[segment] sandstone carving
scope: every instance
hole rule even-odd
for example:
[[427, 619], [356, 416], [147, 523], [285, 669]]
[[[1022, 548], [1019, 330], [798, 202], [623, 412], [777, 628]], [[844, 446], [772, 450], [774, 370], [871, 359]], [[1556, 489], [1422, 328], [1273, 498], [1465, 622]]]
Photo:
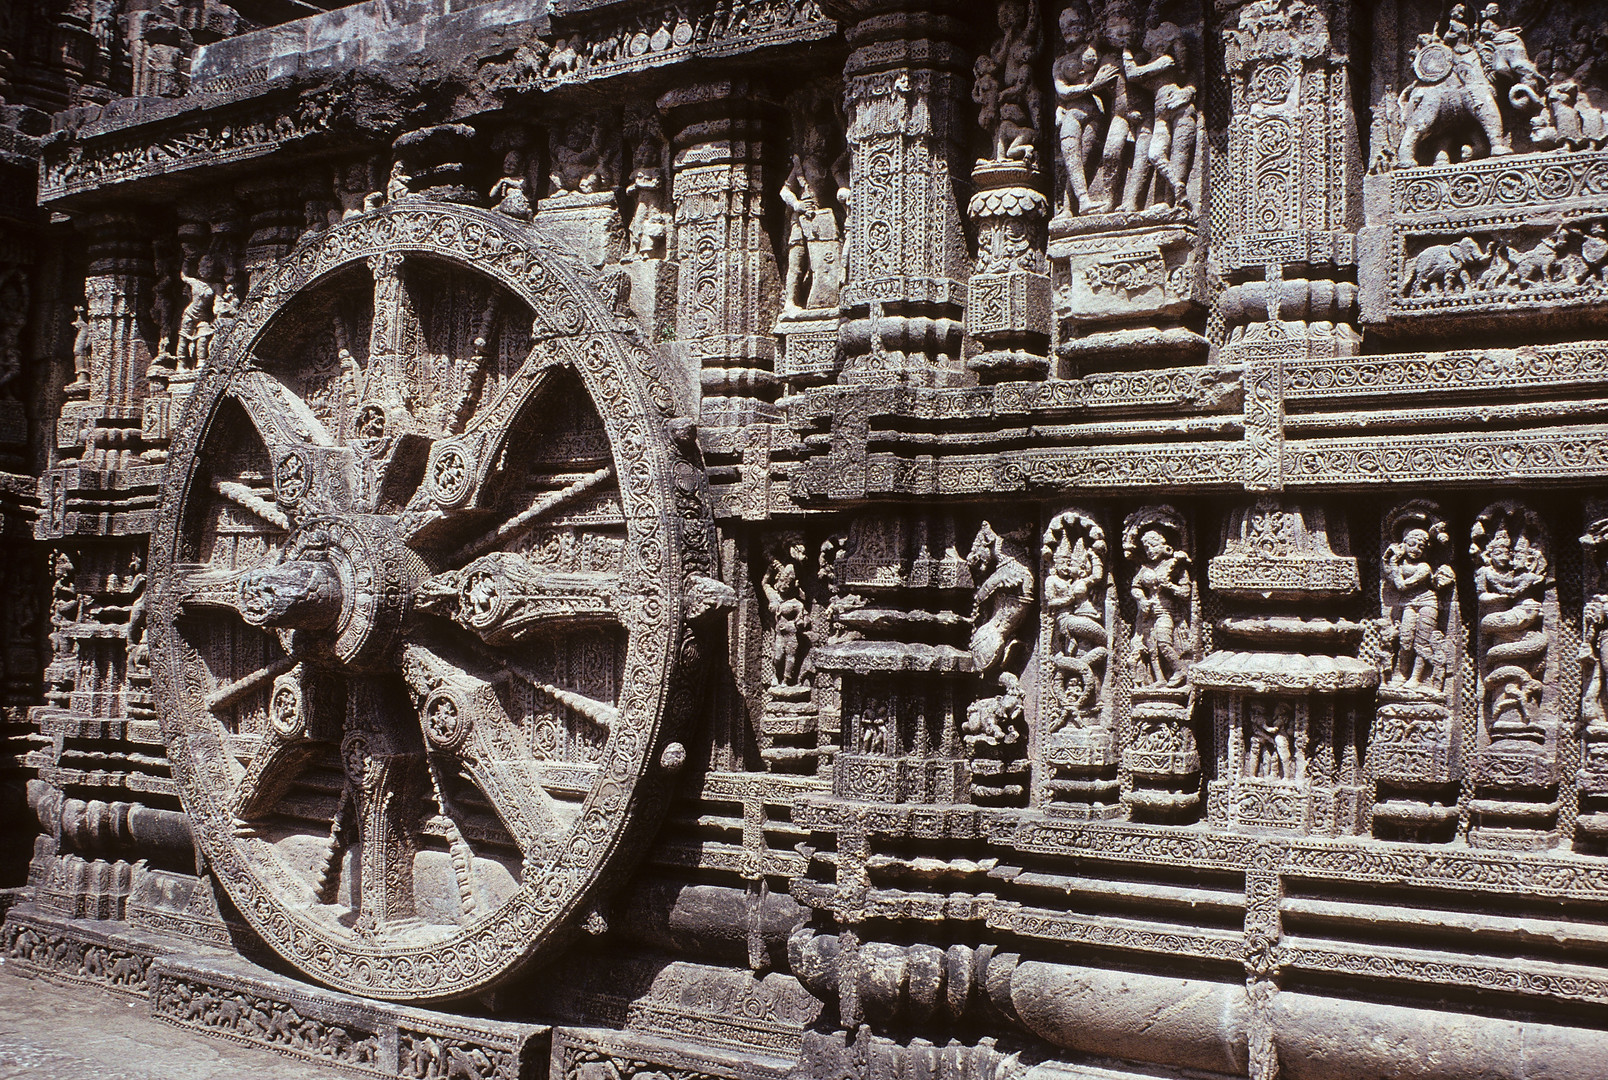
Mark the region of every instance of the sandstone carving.
[[333, 1074], [416, 1080], [1024, 1080], [1150, 1078], [1599, 1077], [1608, 1047], [1608, 496], [1608, 16], [1585, 0], [1431, 5], [1330, 0], [363, 0], [32, 0], [0, 6], [0, 944], [5, 969]]

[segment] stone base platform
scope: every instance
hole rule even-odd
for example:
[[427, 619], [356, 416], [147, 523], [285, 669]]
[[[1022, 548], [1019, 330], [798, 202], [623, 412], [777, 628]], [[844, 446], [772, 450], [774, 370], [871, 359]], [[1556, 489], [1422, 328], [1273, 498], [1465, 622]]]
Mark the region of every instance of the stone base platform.
[[123, 923], [63, 919], [20, 903], [8, 912], [0, 940], [7, 969], [61, 983], [96, 986], [146, 1003], [149, 1015], [180, 1028], [258, 1048], [351, 1075], [388, 1078], [453, 1076], [485, 1080], [534, 1080], [546, 1077], [551, 1043], [551, 1027], [446, 1014], [358, 998], [287, 978], [220, 949], [212, 949], [182, 938], [133, 930]]

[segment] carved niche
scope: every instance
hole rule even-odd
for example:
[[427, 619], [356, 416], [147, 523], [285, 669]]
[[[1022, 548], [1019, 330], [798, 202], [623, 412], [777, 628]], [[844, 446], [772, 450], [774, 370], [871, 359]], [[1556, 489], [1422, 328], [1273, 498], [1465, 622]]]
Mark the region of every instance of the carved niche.
[[1370, 754], [1380, 796], [1374, 810], [1375, 825], [1393, 828], [1410, 838], [1440, 838], [1456, 822], [1459, 745], [1457, 676], [1463, 643], [1450, 530], [1437, 505], [1429, 500], [1413, 500], [1393, 509], [1382, 522], [1379, 638], [1375, 647], [1381, 675]]
[[1217, 756], [1216, 777], [1209, 782], [1208, 820], [1219, 826], [1335, 835], [1360, 832], [1365, 822], [1364, 785], [1358, 733], [1363, 696], [1378, 684], [1377, 668], [1354, 655], [1365, 627], [1339, 614], [1339, 603], [1360, 591], [1357, 560], [1348, 553], [1344, 519], [1328, 514], [1323, 507], [1264, 498], [1231, 512], [1225, 522], [1222, 551], [1208, 563], [1208, 584], [1233, 607], [1215, 626], [1217, 648], [1191, 671], [1195, 686], [1211, 691]]
[[1129, 569], [1129, 595], [1133, 605], [1132, 630], [1126, 658], [1129, 671], [1131, 732], [1123, 754], [1123, 767], [1134, 779], [1123, 800], [1138, 814], [1169, 821], [1191, 811], [1199, 804], [1201, 760], [1191, 718], [1195, 697], [1190, 670], [1200, 657], [1201, 630], [1197, 581], [1188, 523], [1175, 508], [1150, 505], [1127, 515], [1122, 534], [1123, 553]]
[[595, 904], [601, 878], [635, 850], [638, 823], [654, 814], [681, 754], [673, 730], [690, 703], [699, 617], [730, 603], [731, 590], [710, 579], [711, 525], [691, 421], [678, 418], [658, 362], [544, 233], [493, 212], [411, 199], [351, 218], [312, 238], [255, 285], [222, 352], [202, 372], [171, 453], [172, 491], [154, 531], [149, 653], [163, 737], [196, 839], [218, 881], [256, 932], [304, 975], [344, 990], [390, 1000], [449, 998], [483, 987], [562, 938], [564, 927]]
[[1550, 534], [1538, 513], [1517, 501], [1500, 501], [1483, 509], [1470, 532], [1470, 553], [1474, 560], [1473, 585], [1477, 608], [1474, 632], [1479, 708], [1469, 840], [1473, 845], [1508, 848], [1549, 847], [1555, 843], [1559, 808], [1558, 649], [1560, 619]]
[[1600, 845], [1608, 838], [1608, 506], [1598, 499], [1587, 502], [1587, 528], [1581, 540], [1584, 557], [1583, 604], [1581, 632], [1582, 697], [1580, 711], [1581, 760], [1577, 776], [1579, 804], [1576, 826], [1577, 836]]

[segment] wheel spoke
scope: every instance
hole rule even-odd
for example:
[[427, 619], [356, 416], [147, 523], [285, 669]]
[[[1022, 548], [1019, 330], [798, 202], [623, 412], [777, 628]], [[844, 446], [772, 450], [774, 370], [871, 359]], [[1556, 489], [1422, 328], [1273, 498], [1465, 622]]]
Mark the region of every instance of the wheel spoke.
[[559, 490], [539, 496], [527, 509], [515, 515], [496, 528], [461, 548], [450, 561], [462, 563], [478, 556], [497, 546], [507, 543], [533, 528], [546, 516], [613, 477], [613, 467], [605, 466], [588, 474]]
[[272, 812], [291, 785], [320, 750], [339, 737], [340, 716], [331, 715], [333, 708], [326, 678], [287, 658], [251, 676], [260, 686], [266, 673], [285, 669], [275, 677], [268, 705], [268, 724], [236, 793], [235, 814], [243, 822], [256, 820]]
[[479, 558], [461, 569], [437, 575], [420, 584], [417, 604], [420, 609], [450, 618], [479, 636], [487, 645], [500, 646], [512, 645], [544, 629], [579, 624], [620, 623], [618, 602], [619, 578], [608, 573], [551, 571], [534, 565], [517, 553], [498, 552]]
[[387, 716], [398, 704], [379, 679], [357, 678], [348, 685], [346, 732], [340, 748], [348, 792], [361, 841], [358, 875], [359, 907], [355, 928], [360, 934], [378, 935], [394, 931], [416, 919], [413, 880], [414, 856], [418, 847], [415, 829], [418, 803], [427, 787], [423, 758], [413, 741], [376, 725], [376, 719]]
[[505, 712], [492, 684], [469, 673], [426, 646], [414, 644], [404, 648], [403, 672], [416, 700], [421, 727], [431, 753], [454, 760], [484, 794], [529, 863], [539, 860], [545, 854], [547, 838], [559, 827], [552, 799], [543, 785], [538, 762], [525, 745], [520, 727]]

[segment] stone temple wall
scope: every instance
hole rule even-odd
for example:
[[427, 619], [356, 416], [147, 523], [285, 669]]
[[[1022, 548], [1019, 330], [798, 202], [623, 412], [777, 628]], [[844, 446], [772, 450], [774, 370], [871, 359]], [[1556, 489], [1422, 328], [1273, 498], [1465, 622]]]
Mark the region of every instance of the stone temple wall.
[[168, 1022], [368, 1076], [580, 1080], [1103, 1080], [1146, 1078], [1600, 1078], [1608, 1040], [1608, 16], [1590, 0], [1457, 6], [1396, 0], [374, 0], [326, 12], [270, 0], [26, 0], [0, 9], [0, 875], [7, 965], [130, 998]]

